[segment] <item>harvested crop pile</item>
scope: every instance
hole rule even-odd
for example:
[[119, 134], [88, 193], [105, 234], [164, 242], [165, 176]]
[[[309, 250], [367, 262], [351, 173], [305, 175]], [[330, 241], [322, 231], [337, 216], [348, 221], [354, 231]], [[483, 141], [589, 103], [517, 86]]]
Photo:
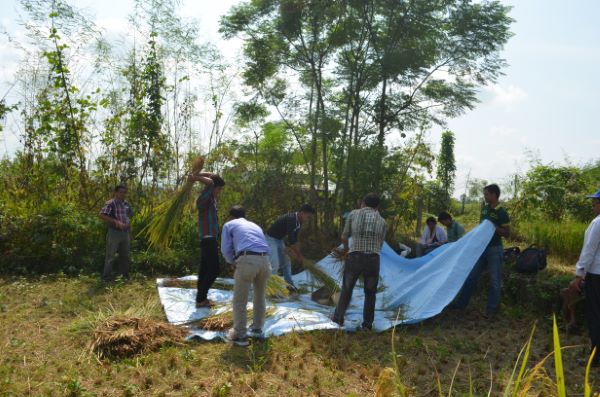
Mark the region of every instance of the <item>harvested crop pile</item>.
[[149, 318], [135, 317], [115, 316], [107, 319], [99, 324], [94, 331], [94, 338], [90, 349], [101, 358], [120, 358], [129, 357], [138, 354], [156, 350], [166, 344], [183, 344], [184, 338], [187, 334], [187, 330], [171, 325], [167, 323]]

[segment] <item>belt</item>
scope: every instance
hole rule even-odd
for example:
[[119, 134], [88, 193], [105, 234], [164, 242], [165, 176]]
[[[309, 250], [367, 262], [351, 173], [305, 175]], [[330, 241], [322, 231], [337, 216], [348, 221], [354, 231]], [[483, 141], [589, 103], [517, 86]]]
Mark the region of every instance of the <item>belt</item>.
[[379, 256], [379, 254], [377, 253], [370, 253], [359, 251], [353, 251], [348, 254], [349, 255], [353, 255], [370, 256]]
[[256, 256], [265, 256], [269, 254], [265, 252], [243, 251], [241, 251], [235, 255], [234, 259], [237, 259], [241, 256], [247, 255]]

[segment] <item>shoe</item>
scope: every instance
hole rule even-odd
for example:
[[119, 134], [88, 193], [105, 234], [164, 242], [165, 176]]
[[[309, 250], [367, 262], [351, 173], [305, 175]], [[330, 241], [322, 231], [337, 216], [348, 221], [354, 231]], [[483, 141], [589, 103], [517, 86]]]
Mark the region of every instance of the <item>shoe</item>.
[[486, 311], [483, 315], [484, 318], [488, 320], [494, 320], [497, 316], [497, 311], [493, 310], [486, 310]]
[[248, 337], [255, 339], [265, 339], [262, 329], [253, 329], [253, 328], [248, 331]]
[[223, 339], [224, 337], [225, 342], [236, 345], [237, 346], [245, 347], [249, 345], [249, 343], [246, 337], [239, 337], [235, 335], [235, 330], [231, 329], [225, 333]]
[[199, 302], [196, 302], [195, 308], [209, 308], [215, 306], [214, 302], [211, 301], [207, 299], [204, 300]]
[[344, 325], [344, 320], [340, 321], [334, 318], [332, 318], [331, 321], [335, 323], [340, 327], [343, 327]]
[[288, 284], [286, 287], [289, 292], [292, 293], [298, 293], [298, 291], [297, 287], [292, 284]]
[[372, 329], [372, 324], [365, 324], [363, 323], [360, 328], [362, 330], [367, 330], [371, 331]]

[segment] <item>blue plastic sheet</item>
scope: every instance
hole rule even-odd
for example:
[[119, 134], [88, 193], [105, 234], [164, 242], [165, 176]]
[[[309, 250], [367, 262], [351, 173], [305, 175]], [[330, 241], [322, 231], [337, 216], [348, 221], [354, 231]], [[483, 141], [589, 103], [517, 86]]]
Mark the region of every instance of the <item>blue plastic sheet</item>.
[[[457, 295], [470, 272], [488, 244], [494, 232], [494, 226], [490, 221], [484, 221], [456, 242], [447, 244], [420, 258], [408, 259], [396, 254], [386, 243], [382, 249], [379, 286], [377, 295], [375, 319], [373, 326], [373, 331], [380, 332], [402, 323], [408, 324], [419, 322], [439, 314]], [[309, 331], [319, 329], [339, 329], [338, 325], [330, 321], [335, 307], [318, 304], [310, 299], [310, 293], [283, 300], [269, 300], [267, 306], [274, 312], [266, 320], [263, 330], [266, 336], [275, 336], [290, 332]], [[209, 290], [208, 298], [222, 305], [212, 310], [195, 308], [195, 289], [163, 287], [163, 279], [157, 279], [158, 291], [169, 323], [182, 324], [227, 310], [232, 300], [232, 291], [215, 289]], [[361, 324], [364, 296], [361, 285], [357, 283], [352, 300], [345, 317], [345, 328], [350, 331]], [[336, 280], [341, 281], [341, 263], [328, 255], [316, 264]], [[313, 290], [318, 287], [309, 272], [305, 271], [293, 276], [294, 283], [304, 289]], [[194, 328], [190, 328], [190, 337], [199, 337], [207, 340], [222, 337], [222, 333]], [[219, 279], [220, 283], [233, 284], [233, 279]], [[196, 280], [196, 276], [189, 276], [181, 279]]]

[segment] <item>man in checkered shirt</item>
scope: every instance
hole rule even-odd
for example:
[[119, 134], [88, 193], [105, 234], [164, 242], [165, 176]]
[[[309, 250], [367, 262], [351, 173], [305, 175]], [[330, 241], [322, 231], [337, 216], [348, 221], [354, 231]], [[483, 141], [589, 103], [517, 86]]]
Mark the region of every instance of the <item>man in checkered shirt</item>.
[[117, 273], [125, 278], [129, 278], [130, 237], [130, 218], [132, 215], [132, 210], [130, 204], [125, 199], [127, 188], [123, 185], [116, 185], [115, 190], [114, 197], [106, 202], [98, 216], [108, 225], [108, 229], [106, 243], [106, 256], [102, 279], [105, 283], [113, 280], [113, 264], [117, 258], [115, 257], [118, 253], [118, 262]]
[[[380, 215], [378, 210], [380, 199], [375, 193], [369, 193], [364, 197], [360, 209], [354, 210], [348, 215], [342, 237], [342, 241], [345, 251], [349, 252], [345, 262], [342, 286], [340, 298], [332, 320], [342, 327], [344, 320], [344, 316], [351, 299], [354, 287], [361, 274], [364, 279], [364, 303], [362, 328], [371, 329], [373, 324], [377, 289], [379, 279], [380, 261], [380, 251], [384, 241], [387, 226], [385, 221]], [[348, 251], [348, 244], [350, 235], [352, 239], [352, 243]]]

